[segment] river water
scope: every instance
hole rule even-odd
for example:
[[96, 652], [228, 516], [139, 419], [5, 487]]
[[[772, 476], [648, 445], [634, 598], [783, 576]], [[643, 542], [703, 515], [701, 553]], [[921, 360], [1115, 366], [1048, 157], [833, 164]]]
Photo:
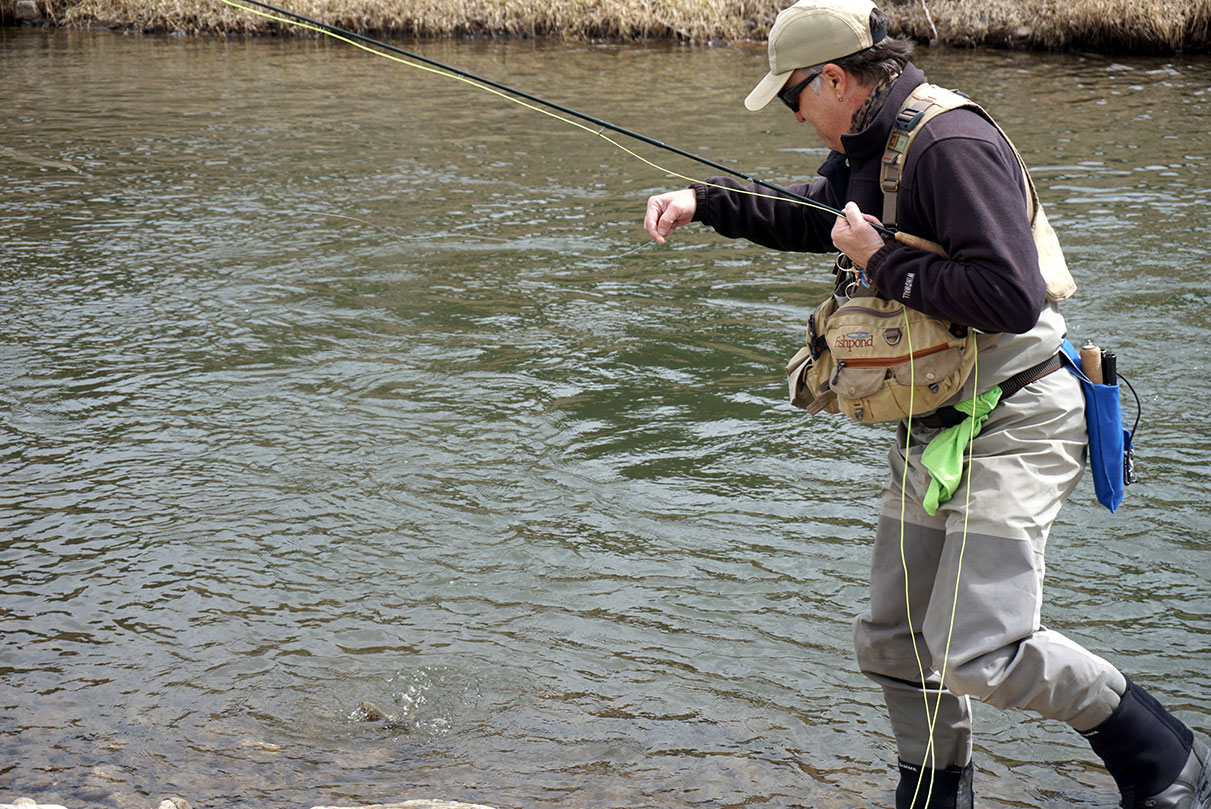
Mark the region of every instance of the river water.
[[[22, 794], [71, 806], [141, 807], [175, 792], [199, 807], [373, 803], [431, 796], [511, 807], [889, 807], [894, 753], [877, 690], [854, 670], [849, 622], [863, 606], [874, 509], [891, 431], [805, 416], [787, 405], [781, 369], [827, 279], [826, 258], [780, 255], [687, 227], [665, 248], [650, 246], [639, 225], [646, 195], [682, 184], [587, 133], [467, 87], [332, 43], [156, 37], [0, 29], [0, 802]], [[1211, 287], [1206, 270], [1211, 178], [1211, 61], [925, 50], [917, 60], [937, 83], [963, 88], [997, 115], [1028, 159], [1081, 290], [1065, 307], [1073, 337], [1111, 345], [1143, 400], [1138, 484], [1116, 516], [1099, 509], [1085, 480], [1053, 531], [1045, 621], [1112, 659], [1203, 734], [1211, 733]], [[785, 112], [744, 113], [739, 101], [764, 71], [761, 46], [711, 48], [440, 40], [412, 48], [779, 182], [811, 174], [826, 154]], [[1114, 786], [1073, 731], [977, 705], [979, 799], [984, 807], [1111, 807]], [[664, 168], [698, 177], [697, 165], [641, 147]], [[378, 704], [393, 720], [360, 722], [359, 701]]]

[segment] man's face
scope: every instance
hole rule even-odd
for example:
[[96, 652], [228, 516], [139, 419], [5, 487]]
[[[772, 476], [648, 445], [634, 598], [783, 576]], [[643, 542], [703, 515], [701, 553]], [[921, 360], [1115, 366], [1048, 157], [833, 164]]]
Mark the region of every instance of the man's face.
[[[844, 102], [841, 88], [837, 84], [844, 81], [845, 73], [832, 64], [825, 66], [818, 82], [811, 82], [800, 91], [798, 99], [798, 111], [794, 114], [798, 122], [811, 124], [825, 145], [832, 150], [844, 152], [841, 136], [849, 131], [853, 114]], [[784, 86], [784, 92], [810, 76], [809, 69], [798, 69], [793, 72]]]

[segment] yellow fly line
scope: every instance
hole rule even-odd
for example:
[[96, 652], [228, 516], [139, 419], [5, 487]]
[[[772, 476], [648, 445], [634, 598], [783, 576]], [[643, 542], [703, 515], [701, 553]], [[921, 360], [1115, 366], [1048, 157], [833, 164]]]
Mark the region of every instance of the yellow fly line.
[[[409, 60], [369, 46], [329, 29], [245, 5], [235, 0], [219, 0], [224, 4], [276, 22], [315, 32], [356, 47], [369, 53], [418, 70], [459, 81], [599, 137], [628, 155], [663, 174], [679, 179], [742, 194], [814, 207], [810, 202], [751, 190], [719, 185], [699, 180], [661, 166], [605, 134], [603, 129], [597, 129], [455, 72]], [[906, 457], [901, 485], [900, 550], [905, 582], [906, 618], [922, 684], [929, 732], [926, 754], [927, 760], [936, 763], [934, 736], [937, 717], [940, 709], [950, 647], [958, 606], [958, 583], [966, 544], [968, 520], [965, 512], [955, 592], [940, 678], [939, 691], [936, 703], [931, 707], [924, 685], [926, 679], [923, 662], [916, 640], [912, 619], [908, 585], [908, 570], [904, 540], [904, 531], [906, 511], [907, 458], [908, 444], [904, 449]], [[912, 417], [912, 391], [915, 384], [915, 364], [912, 358], [912, 340], [905, 317], [910, 359], [910, 412], [907, 427], [909, 441], [911, 437]], [[965, 511], [969, 513], [970, 499], [971, 461], [973, 454], [975, 423], [973, 418], [968, 444], [967, 501]], [[923, 783], [926, 766], [924, 761], [916, 789], [918, 793]], [[931, 774], [927, 797], [933, 787], [932, 771], [937, 767], [929, 767]], [[977, 369], [973, 369], [973, 379], [978, 379]]]
[[425, 72], [459, 81], [582, 130], [598, 137], [637, 160], [664, 174], [682, 180], [745, 195], [792, 203], [842, 216], [826, 206], [815, 204], [809, 201], [706, 182], [663, 167], [622, 144], [604, 133], [604, 129], [598, 129], [527, 101], [458, 73], [403, 58], [369, 46], [327, 28], [276, 14], [271, 12], [248, 6], [234, 0], [219, 0], [224, 4], [276, 22], [319, 33], [363, 50], [369, 53]]
[[[905, 327], [908, 346], [910, 380], [909, 393], [909, 415], [907, 421], [902, 475], [900, 485], [900, 554], [904, 578], [906, 621], [921, 683], [928, 733], [925, 757], [920, 770], [910, 806], [915, 806], [925, 778], [926, 768], [930, 773], [925, 805], [930, 805], [936, 768], [935, 729], [945, 687], [945, 680], [957, 614], [960, 581], [967, 539], [970, 510], [972, 466], [976, 419], [969, 418], [970, 427], [967, 451], [967, 475], [963, 525], [955, 582], [955, 589], [939, 680], [937, 698], [931, 710], [928, 691], [925, 687], [926, 677], [912, 618], [908, 567], [905, 544], [905, 533], [907, 502], [906, 495], [912, 427], [912, 415], [914, 411], [915, 371], [912, 339], [908, 324], [909, 319], [905, 310]], [[978, 390], [978, 342], [972, 334], [972, 345], [974, 357], [972, 371], [973, 391]]]

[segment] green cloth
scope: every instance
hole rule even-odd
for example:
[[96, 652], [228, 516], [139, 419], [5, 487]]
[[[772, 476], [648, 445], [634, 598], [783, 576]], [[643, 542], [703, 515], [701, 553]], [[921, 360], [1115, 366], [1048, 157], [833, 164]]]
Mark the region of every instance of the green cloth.
[[961, 483], [964, 452], [969, 440], [980, 433], [983, 424], [999, 401], [1003, 391], [998, 385], [970, 399], [959, 402], [953, 407], [968, 416], [964, 421], [943, 430], [929, 442], [922, 456], [922, 462], [932, 476], [924, 501], [923, 506], [928, 514], [935, 515], [940, 504], [950, 499]]

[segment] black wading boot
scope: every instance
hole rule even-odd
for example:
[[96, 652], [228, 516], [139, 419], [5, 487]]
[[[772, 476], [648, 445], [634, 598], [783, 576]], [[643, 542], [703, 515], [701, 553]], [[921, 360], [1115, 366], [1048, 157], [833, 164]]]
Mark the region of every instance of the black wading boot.
[[[973, 795], [972, 786], [973, 768], [971, 763], [964, 767], [951, 766], [943, 770], [930, 770], [926, 768], [922, 776], [922, 767], [899, 761], [900, 780], [896, 792], [896, 809], [973, 809]], [[932, 775], [932, 793], [930, 788]]]
[[1120, 790], [1123, 809], [1211, 809], [1211, 753], [1203, 742], [1194, 738], [1192, 731], [1167, 711], [1145, 690], [1127, 679], [1127, 689], [1112, 716], [1094, 729], [1082, 733], [1105, 764]]

